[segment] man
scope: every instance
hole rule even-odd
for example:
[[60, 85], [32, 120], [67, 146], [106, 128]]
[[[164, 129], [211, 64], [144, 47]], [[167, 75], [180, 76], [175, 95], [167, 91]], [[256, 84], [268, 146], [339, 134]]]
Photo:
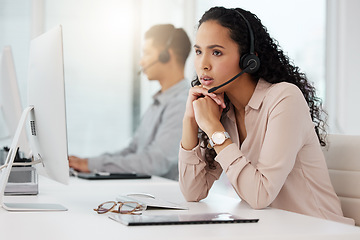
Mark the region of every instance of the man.
[[178, 149], [180, 142], [182, 131], [182, 120], [185, 108], [189, 87], [189, 83], [184, 77], [184, 73], [185, 63], [190, 51], [191, 45], [189, 38], [184, 30], [180, 28], [176, 29], [173, 25], [167, 24], [162, 25], [156, 25], [152, 27], [146, 32], [142, 58], [140, 64], [144, 72], [147, 76], [149, 80], [158, 80], [162, 88], [153, 97], [153, 102], [143, 117], [139, 126], [129, 146], [122, 150], [111, 154], [107, 153], [99, 156], [85, 159], [72, 156], [69, 157], [69, 166], [78, 171], [85, 172], [103, 171], [114, 173], [127, 173], [134, 172], [160, 176], [177, 180], [178, 178], [178, 170], [177, 166], [178, 158]]

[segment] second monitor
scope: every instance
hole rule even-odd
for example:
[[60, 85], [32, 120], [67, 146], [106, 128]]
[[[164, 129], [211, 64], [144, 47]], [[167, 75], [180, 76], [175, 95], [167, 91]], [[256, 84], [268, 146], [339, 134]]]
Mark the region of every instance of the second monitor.
[[66, 122], [65, 99], [62, 31], [62, 27], [58, 26], [31, 41], [28, 74], [28, 104], [23, 112], [20, 120], [5, 163], [6, 168], [2, 170], [0, 186], [0, 202], [3, 208], [10, 211], [40, 211], [67, 210], [62, 206], [53, 204], [11, 203], [4, 202], [4, 191], [13, 163], [16, 152], [19, 146], [19, 140], [20, 134], [25, 124], [28, 125], [28, 133], [33, 159], [32, 164], [36, 164], [37, 172], [61, 183], [67, 184], [69, 177], [68, 155], [67, 148], [67, 135]]

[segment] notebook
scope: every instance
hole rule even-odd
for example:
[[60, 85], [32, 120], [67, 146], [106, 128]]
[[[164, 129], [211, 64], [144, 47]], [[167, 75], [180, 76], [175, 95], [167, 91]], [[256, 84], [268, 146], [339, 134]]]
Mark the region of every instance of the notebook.
[[151, 175], [135, 173], [89, 173], [77, 172], [76, 176], [83, 179], [94, 180], [98, 180], [117, 179], [147, 179], [151, 178]]
[[233, 215], [229, 213], [209, 213], [205, 214], [186, 214], [164, 215], [139, 215], [117, 214], [112, 214], [108, 217], [127, 226], [132, 226], [155, 225], [169, 225], [192, 224], [205, 224], [238, 223], [255, 223], [259, 221], [259, 219], [255, 219], [243, 218]]

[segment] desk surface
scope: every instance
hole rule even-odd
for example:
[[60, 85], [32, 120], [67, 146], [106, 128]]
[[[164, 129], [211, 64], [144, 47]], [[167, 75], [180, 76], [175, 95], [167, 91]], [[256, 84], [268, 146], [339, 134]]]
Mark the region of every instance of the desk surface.
[[[360, 239], [360, 228], [343, 224], [271, 208], [260, 210], [253, 210], [246, 203], [234, 198], [219, 195], [212, 191], [208, 198], [198, 203], [185, 201], [179, 189], [177, 182], [156, 177], [145, 180], [113, 180], [93, 181], [71, 178], [68, 186], [59, 184], [45, 178], [39, 177], [39, 188], [40, 192], [38, 196], [15, 197], [5, 196], [6, 202], [40, 202], [59, 203], [70, 209], [65, 212], [8, 212], [0, 207], [0, 238], [9, 240], [14, 239], [38, 240], [45, 239], [85, 239], [89, 240], [94, 239], [155, 239], [159, 240], [164, 239], [207, 239], [305, 239], [309, 240], [316, 239]], [[104, 201], [114, 200], [118, 195], [139, 192], [150, 193], [157, 197], [187, 206], [190, 210], [146, 210], [144, 214], [181, 214], [215, 212], [229, 212], [247, 218], [260, 218], [258, 223], [186, 225], [138, 226], [128, 227], [112, 220], [105, 214], [100, 216], [92, 210]]]

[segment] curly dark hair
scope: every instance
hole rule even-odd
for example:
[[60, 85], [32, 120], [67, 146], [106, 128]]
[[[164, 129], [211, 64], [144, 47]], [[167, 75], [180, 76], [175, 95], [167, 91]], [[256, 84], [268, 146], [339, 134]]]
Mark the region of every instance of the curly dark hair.
[[[240, 57], [244, 53], [250, 53], [250, 42], [249, 31], [245, 21], [239, 13], [245, 17], [251, 26], [254, 36], [254, 48], [261, 62], [259, 70], [255, 73], [251, 74], [253, 80], [257, 82], [261, 78], [270, 83], [288, 82], [297, 86], [301, 91], [310, 109], [310, 114], [315, 127], [315, 131], [322, 147], [326, 145], [326, 114], [322, 108], [322, 102], [316, 95], [316, 90], [312, 84], [308, 81], [306, 75], [300, 71], [298, 67], [293, 65], [288, 56], [286, 56], [275, 39], [271, 38], [266, 27], [262, 25], [261, 20], [254, 14], [241, 8], [229, 9], [222, 7], [214, 7], [205, 12], [199, 22], [198, 28], [205, 22], [209, 20], [214, 20], [224, 27], [228, 28], [230, 32], [230, 37], [238, 44]], [[207, 148], [209, 137], [199, 128], [199, 135], [201, 147], [206, 148], [205, 153], [205, 158], [210, 168], [215, 168], [214, 159], [216, 155], [215, 149]], [[223, 112], [223, 116], [229, 109], [230, 100], [225, 96], [226, 107]], [[192, 86], [200, 85], [200, 80], [197, 78], [192, 81]]]

